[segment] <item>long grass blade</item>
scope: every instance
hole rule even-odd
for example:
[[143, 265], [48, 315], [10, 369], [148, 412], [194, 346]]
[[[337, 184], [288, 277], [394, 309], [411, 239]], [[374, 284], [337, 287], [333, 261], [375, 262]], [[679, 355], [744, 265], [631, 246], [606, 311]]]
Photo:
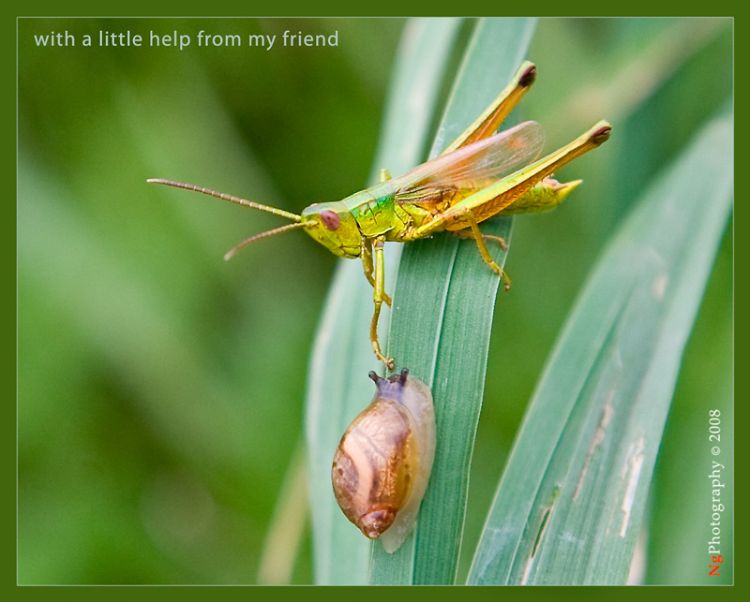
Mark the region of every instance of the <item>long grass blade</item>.
[[708, 125], [675, 163], [650, 187], [610, 244], [582, 293], [551, 357], [528, 412], [492, 506], [469, 576], [470, 584], [625, 584], [638, 535], [655, 462], [685, 343], [690, 332], [712, 263], [732, 206], [732, 119], [725, 115]]
[[[437, 425], [437, 449], [433, 471], [415, 532], [394, 555], [388, 555], [377, 542], [373, 544], [371, 583], [392, 583], [447, 584], [455, 581], [462, 536], [471, 456], [482, 401], [491, 324], [499, 279], [482, 262], [473, 243], [448, 236], [438, 236], [433, 239], [409, 244], [403, 253], [397, 281], [389, 339], [389, 354], [431, 386], [436, 407]], [[468, 126], [504, 86], [525, 57], [535, 25], [534, 19], [483, 19], [477, 24], [465, 54], [430, 155], [436, 155]], [[484, 226], [487, 233], [509, 237], [511, 220], [501, 219]], [[504, 261], [497, 252], [496, 261]]]
[[[372, 289], [366, 281], [358, 262], [341, 261], [337, 268], [317, 335], [310, 367], [307, 394], [306, 429], [315, 565], [315, 581], [319, 584], [362, 584], [366, 582], [369, 551], [367, 540], [346, 519], [336, 504], [331, 487], [330, 468], [336, 446], [347, 425], [369, 403], [374, 391], [367, 375], [370, 370], [378, 368], [367, 337], [372, 307]], [[408, 23], [402, 39], [380, 144], [373, 172], [385, 166], [395, 173], [404, 172], [417, 163], [423, 151], [447, 60], [461, 22], [455, 19], [418, 19]], [[397, 264], [395, 249], [388, 248], [386, 271], [391, 276]], [[381, 318], [381, 324], [388, 324], [386, 315]]]

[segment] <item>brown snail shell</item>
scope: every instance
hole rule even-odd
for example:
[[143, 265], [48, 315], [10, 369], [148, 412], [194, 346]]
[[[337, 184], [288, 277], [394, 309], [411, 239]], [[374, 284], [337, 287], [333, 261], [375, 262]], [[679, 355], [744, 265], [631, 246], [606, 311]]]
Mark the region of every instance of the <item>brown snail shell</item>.
[[370, 539], [380, 538], [386, 551], [392, 553], [398, 549], [412, 529], [429, 479], [435, 453], [435, 416], [430, 388], [418, 379], [409, 375], [405, 368], [400, 374], [386, 379], [371, 371], [370, 378], [376, 383], [377, 391], [371, 404], [356, 417], [344, 434], [335, 453], [332, 470], [333, 489], [337, 500], [346, 517]]

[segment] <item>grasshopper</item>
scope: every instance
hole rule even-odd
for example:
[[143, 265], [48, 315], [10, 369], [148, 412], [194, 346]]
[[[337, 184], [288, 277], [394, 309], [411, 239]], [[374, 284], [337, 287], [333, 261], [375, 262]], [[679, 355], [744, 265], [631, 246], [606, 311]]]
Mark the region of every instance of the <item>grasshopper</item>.
[[509, 84], [474, 122], [438, 156], [395, 178], [383, 169], [380, 183], [355, 193], [339, 201], [315, 203], [304, 209], [301, 215], [195, 185], [166, 179], [149, 179], [148, 182], [194, 191], [288, 219], [293, 223], [251, 236], [232, 248], [225, 256], [227, 260], [253, 242], [300, 228], [337, 256], [361, 259], [365, 276], [373, 288], [374, 309], [370, 327], [370, 339], [375, 356], [392, 370], [396, 362], [382, 353], [377, 330], [382, 304], [392, 305], [384, 289], [384, 245], [386, 241], [406, 243], [445, 231], [475, 242], [482, 260], [503, 280], [505, 290], [510, 289], [510, 278], [491, 256], [487, 246], [487, 240], [506, 248], [503, 238], [482, 234], [478, 224], [494, 216], [547, 211], [559, 205], [582, 180], [561, 183], [550, 177], [557, 169], [606, 141], [611, 134], [611, 124], [601, 120], [575, 140], [539, 160], [544, 136], [539, 123], [527, 121], [496, 134], [498, 128], [529, 89], [536, 77], [536, 66], [527, 60], [520, 67]]

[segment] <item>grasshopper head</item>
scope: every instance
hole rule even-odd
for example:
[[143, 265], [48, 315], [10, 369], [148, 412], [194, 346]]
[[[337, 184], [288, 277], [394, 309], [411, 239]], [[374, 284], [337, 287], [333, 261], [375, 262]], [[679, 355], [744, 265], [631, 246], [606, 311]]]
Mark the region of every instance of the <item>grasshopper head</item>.
[[331, 202], [327, 203], [317, 203], [309, 206], [302, 212], [301, 221], [305, 230], [309, 235], [336, 255], [351, 258], [359, 257], [361, 253], [361, 235], [353, 216], [341, 203]]

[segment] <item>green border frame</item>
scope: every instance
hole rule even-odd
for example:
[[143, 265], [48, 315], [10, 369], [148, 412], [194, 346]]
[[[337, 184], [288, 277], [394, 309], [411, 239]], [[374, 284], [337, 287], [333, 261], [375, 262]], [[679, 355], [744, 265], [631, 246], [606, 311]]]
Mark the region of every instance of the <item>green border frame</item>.
[[[131, 599], [134, 594], [140, 597], [173, 597], [187, 600], [216, 595], [239, 597], [256, 596], [283, 597], [290, 596], [350, 600], [381, 600], [383, 596], [423, 596], [431, 598], [456, 595], [452, 588], [390, 588], [386, 591], [377, 588], [253, 587], [247, 592], [244, 587], [136, 586], [112, 586], [20, 587], [16, 586], [16, 449], [16, 337], [7, 335], [6, 341], [12, 341], [13, 348], [3, 366], [9, 390], [3, 410], [6, 435], [3, 439], [4, 477], [7, 485], [2, 497], [4, 530], [6, 551], [2, 568], [6, 595], [15, 599], [47, 599], [60, 596], [78, 599], [105, 595], [114, 600]], [[468, 16], [498, 14], [508, 15], [573, 16], [733, 16], [735, 20], [735, 106], [745, 106], [744, 48], [746, 44], [747, 18], [737, 14], [737, 5], [723, 0], [706, 5], [675, 4], [668, 8], [640, 0], [621, 5], [586, 2], [571, 6], [555, 3], [513, 4], [470, 0], [458, 6], [432, 4], [427, 12], [424, 8], [391, 1], [357, 5], [337, 1], [316, 5], [317, 16], [446, 16], [461, 13]], [[209, 15], [204, 6], [172, 3], [156, 6], [151, 2], [114, 3], [107, 6], [89, 0], [67, 3], [63, 12], [59, 4], [47, 0], [31, 6], [17, 1], [7, 6], [8, 15], [3, 15], [3, 62], [10, 63], [3, 71], [15, 81], [5, 87], [1, 97], [5, 115], [12, 113], [14, 119], [6, 121], [4, 140], [9, 154], [15, 157], [17, 145], [16, 113], [17, 17], [22, 16], [120, 16], [124, 15], [236, 16], [251, 12], [255, 16], [288, 16], [309, 15], [310, 5], [299, 1], [280, 6], [218, 1], [212, 4]], [[501, 595], [526, 600], [531, 598], [597, 600], [604, 596], [617, 599], [687, 594], [706, 600], [734, 596], [738, 587], [744, 587], [743, 573], [738, 570], [737, 585], [723, 588], [669, 587], [666, 593], [655, 587], [624, 588], [514, 588], [512, 592], [493, 588], [474, 588], [462, 594], [477, 600], [497, 600]], [[7, 202], [4, 210], [10, 214], [2, 223], [8, 231], [2, 238], [2, 261], [8, 264], [7, 275], [16, 274], [16, 202]], [[746, 256], [746, 241], [741, 234], [745, 221], [745, 204], [740, 202], [735, 209], [734, 219], [735, 261]], [[5, 296], [5, 332], [16, 334], [16, 277]], [[744, 339], [736, 336], [746, 326], [744, 312], [735, 313], [735, 365], [745, 357]], [[735, 399], [743, 399], [747, 376], [740, 370], [735, 375]], [[735, 138], [741, 140], [747, 117], [740, 111], [735, 113]], [[742, 480], [736, 479], [735, 508], [743, 508], [745, 497]], [[743, 544], [744, 522], [740, 512], [736, 523], [735, 548]], [[745, 422], [746, 407], [736, 403], [736, 433]], [[735, 280], [735, 298], [747, 298], [744, 279]], [[3, 171], [15, 170], [8, 178], [16, 195], [15, 162], [5, 161]], [[736, 437], [736, 458], [743, 458], [746, 444], [743, 437]], [[735, 165], [744, 165], [746, 148], [736, 147]]]

